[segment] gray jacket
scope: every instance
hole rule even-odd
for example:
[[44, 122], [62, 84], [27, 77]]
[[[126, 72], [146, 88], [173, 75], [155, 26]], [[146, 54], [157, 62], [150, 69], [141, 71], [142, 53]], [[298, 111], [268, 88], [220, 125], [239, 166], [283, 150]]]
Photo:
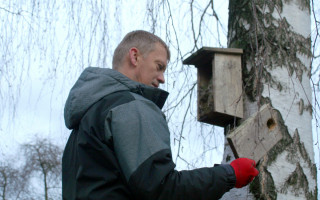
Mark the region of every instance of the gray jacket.
[[186, 171], [176, 171], [172, 158], [170, 146], [170, 135], [166, 120], [161, 110], [169, 93], [160, 89], [151, 87], [135, 82], [118, 72], [110, 69], [94, 68], [90, 67], [84, 70], [80, 77], [71, 90], [65, 106], [65, 122], [67, 127], [73, 130], [66, 146], [63, 157], [63, 199], [70, 199], [181, 199], [185, 200], [192, 199], [218, 199], [227, 191], [234, 187], [235, 181], [234, 171], [230, 165], [223, 165], [215, 167], [198, 169]]

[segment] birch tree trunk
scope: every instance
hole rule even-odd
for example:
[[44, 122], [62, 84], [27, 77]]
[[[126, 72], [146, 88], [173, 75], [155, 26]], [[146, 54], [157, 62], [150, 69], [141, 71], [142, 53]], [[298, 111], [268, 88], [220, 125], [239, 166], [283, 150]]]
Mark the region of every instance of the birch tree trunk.
[[[317, 199], [316, 173], [316, 167], [314, 163], [314, 157], [312, 133], [312, 92], [310, 84], [311, 56], [311, 42], [310, 2], [302, 0], [271, 0], [267, 1], [257, 0], [249, 0], [243, 1], [229, 0], [228, 46], [231, 47], [244, 49], [243, 66], [244, 109], [244, 120], [259, 110], [262, 105], [269, 103], [278, 111], [282, 119], [282, 133], [285, 137], [261, 159], [258, 166], [260, 173], [251, 185], [241, 189], [233, 189], [221, 199]], [[234, 159], [232, 152], [228, 144], [225, 145], [224, 163]]]

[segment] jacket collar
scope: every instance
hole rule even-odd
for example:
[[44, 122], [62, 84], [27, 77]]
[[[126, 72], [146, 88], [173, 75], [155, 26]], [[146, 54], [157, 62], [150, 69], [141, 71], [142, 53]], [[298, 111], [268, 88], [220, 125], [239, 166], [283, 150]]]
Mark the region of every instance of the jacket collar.
[[132, 88], [130, 91], [141, 95], [147, 99], [152, 100], [150, 101], [154, 102], [161, 110], [167, 98], [169, 94], [169, 93], [163, 90], [156, 88], [154, 88], [141, 84], [136, 87], [137, 88]]
[[169, 93], [161, 89], [153, 87], [134, 81], [130, 79], [126, 76], [119, 72], [111, 69], [107, 69], [109, 75], [125, 86], [132, 92], [136, 93], [153, 102], [154, 102], [161, 110], [164, 105]]

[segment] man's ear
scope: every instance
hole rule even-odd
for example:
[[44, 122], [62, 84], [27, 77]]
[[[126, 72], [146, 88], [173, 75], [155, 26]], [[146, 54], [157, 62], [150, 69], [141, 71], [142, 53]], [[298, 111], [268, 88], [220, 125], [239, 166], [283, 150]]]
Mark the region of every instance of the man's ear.
[[130, 47], [129, 54], [130, 64], [134, 66], [137, 66], [138, 60], [139, 50], [137, 48], [133, 47], [131, 49]]

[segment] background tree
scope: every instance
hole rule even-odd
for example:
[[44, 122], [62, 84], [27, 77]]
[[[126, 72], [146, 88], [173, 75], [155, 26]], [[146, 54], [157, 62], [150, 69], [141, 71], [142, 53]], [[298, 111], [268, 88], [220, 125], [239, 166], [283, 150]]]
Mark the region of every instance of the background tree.
[[24, 168], [25, 174], [29, 176], [29, 178], [32, 176], [40, 176], [42, 180], [42, 184], [43, 190], [43, 196], [45, 200], [51, 199], [55, 199], [60, 198], [61, 192], [61, 163], [62, 149], [58, 146], [53, 144], [45, 139], [38, 139], [33, 143], [29, 144], [25, 144], [21, 147], [24, 154], [26, 161]]
[[15, 199], [23, 199], [29, 195], [27, 195], [26, 186], [26, 177], [22, 171], [13, 167], [13, 163], [11, 162], [1, 162], [0, 165], [0, 197], [2, 200]]

